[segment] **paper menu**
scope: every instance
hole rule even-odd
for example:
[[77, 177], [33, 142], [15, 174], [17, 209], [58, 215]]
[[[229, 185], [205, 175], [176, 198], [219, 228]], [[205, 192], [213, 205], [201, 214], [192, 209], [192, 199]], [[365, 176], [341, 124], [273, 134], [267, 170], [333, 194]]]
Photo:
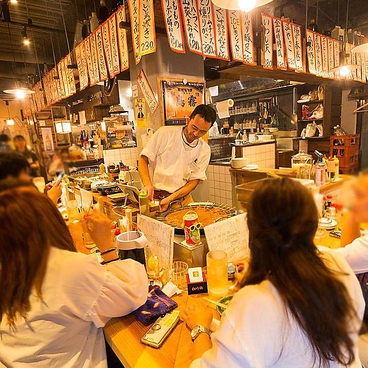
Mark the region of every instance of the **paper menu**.
[[171, 226], [146, 216], [138, 214], [137, 217], [137, 226], [139, 230], [143, 232], [147, 239], [153, 254], [157, 255], [161, 263], [165, 269], [169, 269], [173, 261], [174, 243], [174, 228]]
[[229, 262], [235, 262], [247, 258], [249, 255], [249, 232], [246, 220], [246, 214], [244, 213], [210, 225], [206, 226], [204, 230], [209, 250], [222, 250], [227, 253]]

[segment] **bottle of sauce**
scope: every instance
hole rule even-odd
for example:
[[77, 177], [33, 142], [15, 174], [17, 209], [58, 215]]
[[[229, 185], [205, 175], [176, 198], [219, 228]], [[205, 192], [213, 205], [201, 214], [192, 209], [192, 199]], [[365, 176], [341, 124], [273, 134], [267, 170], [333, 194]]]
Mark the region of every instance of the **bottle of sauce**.
[[142, 189], [139, 194], [139, 204], [140, 214], [144, 215], [149, 216], [150, 211], [149, 210], [149, 204], [148, 195], [145, 190]]
[[325, 184], [326, 180], [326, 166], [323, 160], [323, 154], [316, 150], [315, 152], [316, 156], [317, 154], [318, 160], [315, 166], [315, 185], [317, 186], [321, 186]]

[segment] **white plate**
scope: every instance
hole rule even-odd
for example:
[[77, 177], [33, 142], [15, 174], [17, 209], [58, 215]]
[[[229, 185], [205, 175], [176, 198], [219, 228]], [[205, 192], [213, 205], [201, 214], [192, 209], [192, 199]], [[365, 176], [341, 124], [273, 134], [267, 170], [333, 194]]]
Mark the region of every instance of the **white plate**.
[[320, 223], [319, 222], [319, 227], [325, 229], [332, 229], [337, 226], [337, 221], [335, 220], [331, 220], [331, 222], [329, 223], [324, 224]]
[[258, 169], [259, 166], [256, 164], [249, 164], [243, 167], [242, 168], [242, 169], [247, 170], [254, 170]]

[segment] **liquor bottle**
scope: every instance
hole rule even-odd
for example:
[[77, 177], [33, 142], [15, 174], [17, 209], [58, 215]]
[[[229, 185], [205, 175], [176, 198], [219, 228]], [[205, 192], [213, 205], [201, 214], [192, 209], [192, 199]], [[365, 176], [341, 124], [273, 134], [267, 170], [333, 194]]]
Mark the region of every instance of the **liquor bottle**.
[[318, 32], [318, 27], [316, 23], [316, 20], [312, 18], [308, 26], [308, 30], [309, 29], [315, 32]]

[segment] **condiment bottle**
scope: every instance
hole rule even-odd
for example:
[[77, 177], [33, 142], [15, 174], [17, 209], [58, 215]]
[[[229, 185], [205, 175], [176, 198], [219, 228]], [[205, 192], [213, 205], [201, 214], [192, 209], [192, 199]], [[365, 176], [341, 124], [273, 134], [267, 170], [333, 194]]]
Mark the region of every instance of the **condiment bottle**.
[[339, 160], [336, 156], [335, 154], [333, 158], [333, 159], [335, 163], [335, 173], [334, 177], [335, 181], [339, 178]]
[[317, 154], [318, 160], [315, 166], [315, 185], [318, 186], [324, 185], [326, 180], [325, 178], [326, 172], [326, 166], [324, 162], [323, 161], [323, 156], [320, 152], [316, 150], [315, 152], [316, 156]]
[[139, 202], [140, 214], [144, 215], [149, 216], [150, 210], [149, 212], [149, 207], [148, 194], [142, 189], [139, 194]]

